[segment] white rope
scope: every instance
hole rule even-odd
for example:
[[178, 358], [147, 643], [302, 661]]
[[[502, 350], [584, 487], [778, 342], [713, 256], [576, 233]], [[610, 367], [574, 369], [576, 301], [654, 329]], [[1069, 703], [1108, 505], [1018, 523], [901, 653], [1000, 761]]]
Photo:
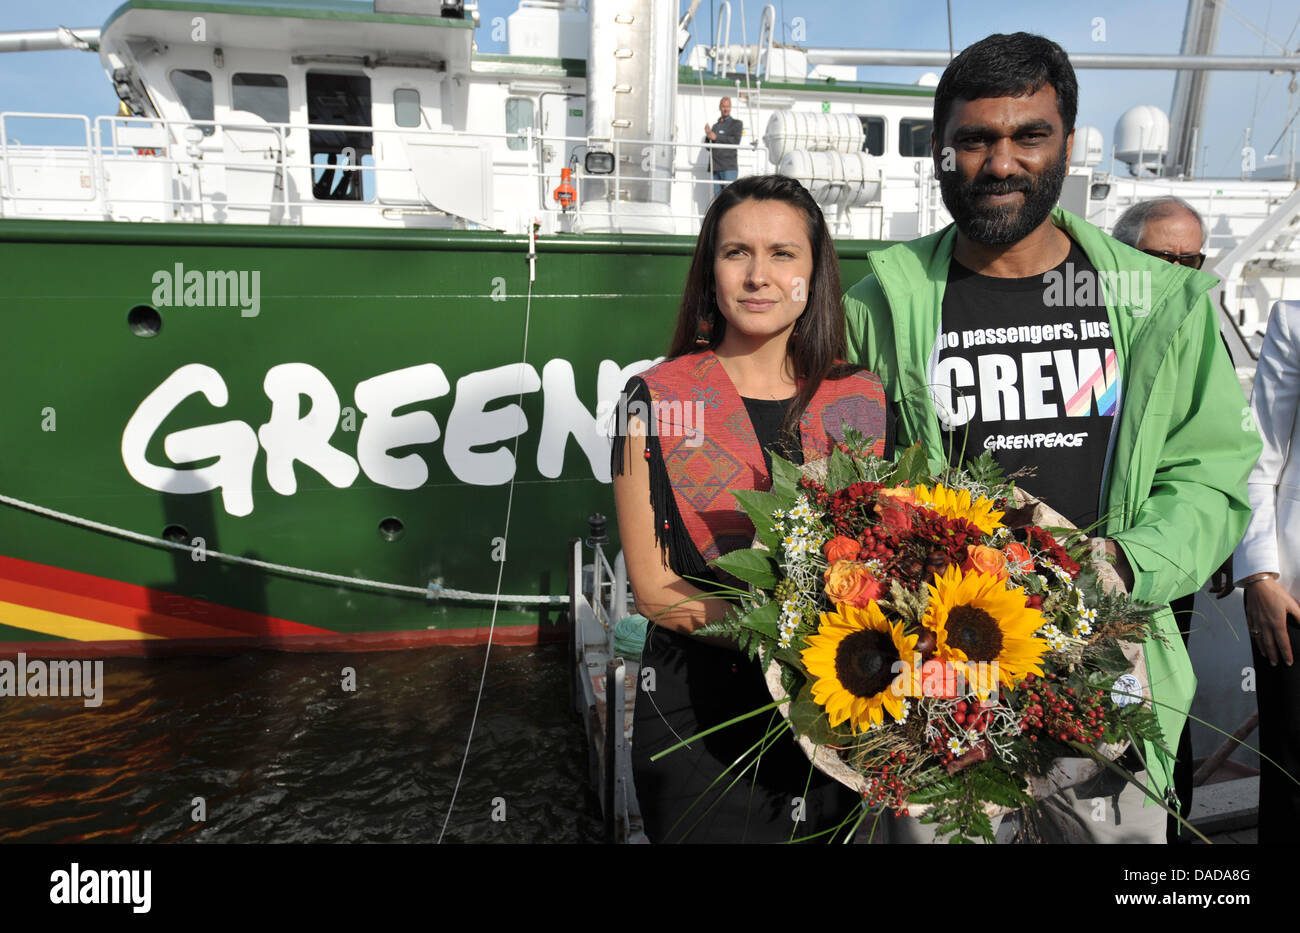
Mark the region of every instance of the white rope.
[[[492, 647], [498, 604], [494, 601], [486, 644], [485, 655], [464, 754], [437, 843], [441, 844], [452, 814], [470, 752], [485, 686], [487, 669]], [[522, 362], [526, 364], [533, 283], [535, 276], [535, 226], [529, 225], [529, 282], [525, 310]], [[515, 478], [512, 474], [508, 489], [506, 514], [502, 538], [508, 547]], [[499, 593], [503, 577], [505, 561], [501, 560], [498, 572], [497, 589]], [[513, 456], [517, 462], [520, 434], [516, 434], [514, 439]], [[523, 393], [522, 374], [516, 405], [522, 407]]]
[[[526, 605], [555, 605], [568, 603], [568, 596], [504, 595], [499, 594], [500, 574], [498, 580], [498, 594], [484, 594], [449, 588], [430, 582], [427, 587], [397, 584], [300, 568], [204, 549], [204, 556], [278, 573], [337, 583], [421, 596], [431, 599], [439, 598], [462, 601], [490, 601]], [[1, 494], [0, 503], [82, 527], [142, 543], [195, 553], [196, 549], [193, 545], [167, 540], [51, 509]]]

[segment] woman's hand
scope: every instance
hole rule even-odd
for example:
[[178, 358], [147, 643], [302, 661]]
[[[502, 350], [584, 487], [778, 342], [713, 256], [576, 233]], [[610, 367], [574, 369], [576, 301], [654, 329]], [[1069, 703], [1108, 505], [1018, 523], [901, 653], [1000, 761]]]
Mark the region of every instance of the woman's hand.
[[1273, 575], [1267, 575], [1245, 582], [1245, 610], [1251, 637], [1256, 640], [1260, 650], [1273, 666], [1277, 666], [1279, 655], [1288, 667], [1293, 663], [1290, 637], [1287, 631], [1288, 615], [1300, 622], [1300, 604], [1284, 589]]
[[[623, 472], [613, 478], [619, 533], [628, 574], [639, 612], [655, 624], [688, 634], [708, 622], [722, 620], [733, 607], [727, 600], [708, 595], [673, 572], [666, 565], [655, 536], [653, 511], [650, 499], [649, 463], [646, 458], [646, 426], [633, 415], [627, 419]], [[709, 638], [709, 642], [734, 649], [736, 644], [727, 640]]]

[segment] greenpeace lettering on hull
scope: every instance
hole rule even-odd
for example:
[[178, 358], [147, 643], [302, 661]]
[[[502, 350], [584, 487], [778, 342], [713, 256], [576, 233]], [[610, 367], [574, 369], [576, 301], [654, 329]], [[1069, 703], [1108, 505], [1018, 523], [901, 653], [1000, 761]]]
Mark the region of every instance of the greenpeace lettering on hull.
[[50, 902], [56, 904], [130, 904], [134, 913], [148, 913], [151, 908], [151, 870], [104, 870], [80, 869], [79, 863], [72, 862], [69, 870], [55, 870], [50, 877], [51, 883]]
[[[267, 421], [256, 428], [242, 420], [212, 420], [166, 434], [162, 448], [171, 465], [152, 463], [145, 454], [164, 421], [189, 397], [200, 393], [215, 410], [228, 405], [229, 389], [221, 374], [211, 366], [195, 363], [181, 365], [139, 404], [124, 427], [121, 451], [126, 470], [136, 482], [154, 491], [187, 494], [220, 490], [224, 509], [235, 517], [253, 513], [253, 470], [260, 449], [265, 451], [267, 484], [282, 496], [296, 493], [295, 462], [311, 468], [337, 488], [351, 487], [361, 473], [378, 486], [407, 490], [419, 488], [429, 480], [428, 452], [391, 456], [392, 450], [442, 442], [441, 452], [451, 473], [462, 483], [484, 487], [509, 483], [518, 469], [512, 450], [514, 439], [534, 429], [517, 401], [521, 394], [543, 393], [535, 467], [540, 476], [551, 480], [561, 476], [570, 439], [575, 440], [595, 481], [610, 483], [610, 425], [617, 398], [628, 379], [657, 362], [645, 359], [623, 367], [611, 360], [601, 360], [596, 376], [598, 404], [595, 416], [577, 396], [573, 365], [566, 359], [551, 359], [539, 373], [531, 364], [515, 363], [467, 374], [457, 380], [453, 405], [444, 427], [430, 411], [400, 409], [447, 396], [452, 388], [440, 365], [425, 363], [377, 375], [357, 383], [353, 391], [356, 411], [344, 411], [338, 392], [325, 374], [308, 363], [290, 362], [270, 367], [261, 386], [271, 405]], [[333, 445], [335, 432], [356, 432], [355, 456]], [[213, 460], [206, 466], [182, 469], [177, 466]]]

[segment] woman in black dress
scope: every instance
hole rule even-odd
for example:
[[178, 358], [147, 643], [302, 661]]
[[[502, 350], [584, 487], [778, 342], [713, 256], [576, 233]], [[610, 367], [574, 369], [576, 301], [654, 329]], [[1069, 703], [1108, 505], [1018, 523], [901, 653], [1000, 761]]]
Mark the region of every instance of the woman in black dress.
[[[879, 441], [876, 450], [891, 455], [891, 421], [876, 377], [842, 362], [846, 340], [837, 262], [821, 210], [795, 179], [772, 175], [746, 177], [725, 188], [704, 218], [667, 360], [628, 382], [613, 453], [613, 472], [620, 537], [638, 610], [652, 621], [641, 665], [653, 671], [653, 691], [637, 690], [633, 744], [634, 784], [650, 841], [742, 842], [843, 839], [859, 812], [855, 795], [813, 769], [774, 710], [732, 725], [651, 763], [650, 756], [691, 736], [772, 702], [757, 665], [727, 642], [692, 635], [695, 628], [724, 618], [734, 604], [706, 592], [720, 578], [707, 562], [733, 549], [749, 546], [753, 532], [728, 490], [769, 487], [772, 451], [797, 463], [827, 454], [846, 422]], [[755, 750], [768, 745], [755, 764]]]

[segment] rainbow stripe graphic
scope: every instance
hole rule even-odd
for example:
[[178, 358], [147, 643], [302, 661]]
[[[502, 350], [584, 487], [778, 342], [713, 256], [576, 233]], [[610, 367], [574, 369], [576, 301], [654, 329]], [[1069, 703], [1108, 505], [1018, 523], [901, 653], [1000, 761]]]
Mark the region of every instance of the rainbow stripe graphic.
[[1107, 354], [1103, 365], [1094, 370], [1086, 378], [1082, 378], [1078, 390], [1066, 402], [1066, 414], [1070, 417], [1087, 417], [1091, 409], [1092, 397], [1096, 395], [1099, 415], [1113, 416], [1117, 409], [1119, 390], [1119, 383], [1117, 371], [1117, 358], [1115, 350], [1111, 349]]
[[[488, 628], [337, 631], [139, 585], [0, 555], [0, 657], [22, 651], [33, 657], [86, 657], [224, 653], [258, 647], [300, 651], [369, 651], [440, 645], [475, 645], [487, 641]], [[499, 644], [532, 644], [557, 637], [533, 624], [498, 629], [492, 639]]]

